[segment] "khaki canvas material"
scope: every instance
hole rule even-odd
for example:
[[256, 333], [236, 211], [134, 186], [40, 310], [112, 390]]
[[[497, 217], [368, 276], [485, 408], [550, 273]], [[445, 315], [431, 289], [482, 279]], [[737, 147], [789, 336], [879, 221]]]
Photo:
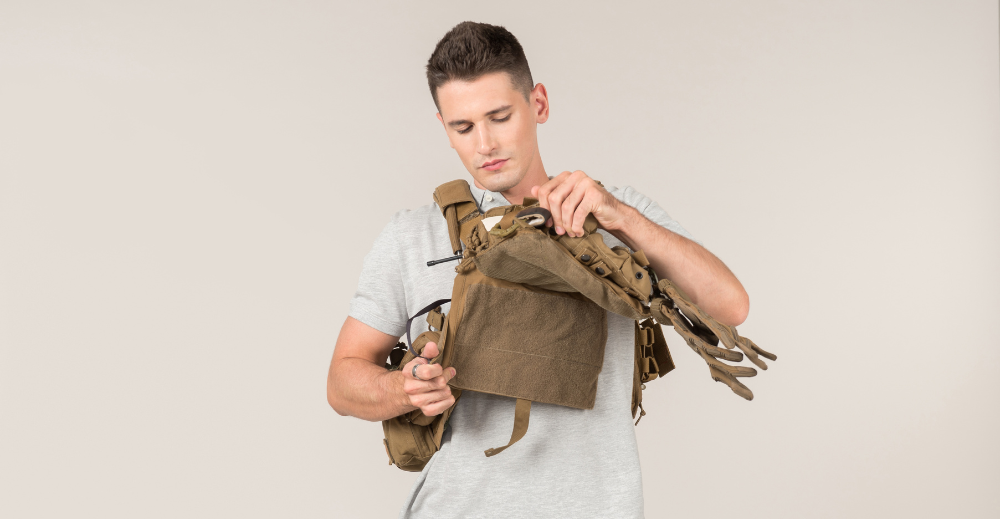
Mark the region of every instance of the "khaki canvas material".
[[[558, 294], [523, 290], [495, 284], [497, 280], [487, 279], [467, 279], [462, 320], [453, 343], [450, 364], [456, 368], [457, 374], [451, 381], [452, 387], [583, 409], [592, 408], [596, 397], [597, 377], [601, 370], [607, 336], [607, 312], [585, 299], [571, 294]], [[481, 331], [492, 328], [498, 332], [485, 334]], [[552, 316], [574, 316], [566, 318]]]
[[[642, 319], [649, 316], [642, 306], [642, 301], [648, 301], [651, 285], [649, 277], [624, 248], [611, 249], [604, 244], [600, 234], [596, 233], [597, 223], [591, 215], [584, 225], [585, 237], [571, 238], [563, 235], [556, 238], [543, 231], [531, 227], [523, 229], [510, 239], [497, 238], [493, 232], [489, 235], [493, 242], [487, 250], [473, 257], [477, 268], [486, 275], [494, 278], [560, 292], [579, 293], [608, 311], [634, 319]], [[507, 220], [511, 212], [498, 226], [515, 225]], [[561, 247], [553, 247], [553, 242], [558, 243]]]
[[[433, 361], [456, 368], [457, 374], [449, 383], [457, 399], [464, 389], [516, 398], [514, 427], [508, 445], [485, 450], [487, 457], [500, 453], [523, 437], [528, 427], [531, 402], [542, 402], [589, 410], [593, 405], [607, 337], [606, 310], [636, 320], [632, 415], [645, 416], [641, 401], [645, 385], [675, 368], [659, 324], [671, 325], [708, 364], [713, 379], [727, 384], [737, 394], [750, 401], [752, 393], [734, 377], [755, 376], [753, 368], [726, 365], [717, 359], [740, 361], [744, 354], [762, 369], [767, 369], [759, 357], [777, 359], [702, 311], [668, 280], [657, 280], [643, 252], [607, 246], [597, 231], [597, 220], [588, 215], [582, 237], [571, 238], [536, 224], [547, 219], [547, 211], [522, 205], [498, 207], [481, 214], [464, 179], [442, 184], [433, 195], [448, 225], [452, 249], [461, 254], [448, 315], [431, 312], [426, 320], [434, 330], [420, 335], [412, 346], [417, 350], [433, 339], [443, 353]], [[390, 462], [405, 470], [420, 470], [441, 444], [442, 435], [452, 408], [438, 417], [426, 417], [418, 410], [383, 422]], [[486, 229], [483, 218], [500, 217], [499, 222]], [[414, 358], [408, 351], [403, 364]], [[726, 349], [717, 348], [720, 338]], [[743, 353], [728, 351], [737, 346]], [[538, 203], [525, 198], [525, 205]]]

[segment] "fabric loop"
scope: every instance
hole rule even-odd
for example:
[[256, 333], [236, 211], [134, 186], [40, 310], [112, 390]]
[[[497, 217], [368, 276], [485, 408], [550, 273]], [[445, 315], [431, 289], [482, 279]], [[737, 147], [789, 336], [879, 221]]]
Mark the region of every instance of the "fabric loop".
[[514, 424], [510, 440], [507, 445], [501, 447], [488, 449], [485, 452], [486, 456], [490, 457], [500, 453], [524, 437], [528, 428], [529, 419], [530, 415], [531, 401], [523, 399], [517, 399], [515, 406], [515, 415]]
[[[421, 356], [413, 349], [411, 337], [411, 324], [414, 319], [432, 310], [433, 309], [451, 301], [451, 299], [442, 299], [434, 302], [420, 310], [418, 313], [408, 319], [406, 325], [406, 333], [408, 350], [414, 357]], [[429, 361], [432, 359], [426, 359]]]

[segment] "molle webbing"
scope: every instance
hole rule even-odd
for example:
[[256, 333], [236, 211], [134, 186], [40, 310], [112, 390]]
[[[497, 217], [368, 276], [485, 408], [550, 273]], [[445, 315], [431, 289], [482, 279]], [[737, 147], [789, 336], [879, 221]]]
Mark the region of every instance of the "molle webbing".
[[460, 179], [443, 184], [436, 189], [433, 196], [434, 200], [442, 211], [447, 223], [452, 250], [456, 254], [460, 254], [462, 249], [460, 238], [460, 223], [479, 211], [476, 202], [466, 181]]
[[675, 368], [674, 364], [660, 326], [652, 319], [647, 319], [641, 322], [635, 321], [635, 365], [633, 381], [632, 415], [634, 419], [639, 412], [639, 417], [636, 421], [636, 425], [646, 413], [642, 405], [642, 392], [645, 388], [645, 383], [663, 376]]

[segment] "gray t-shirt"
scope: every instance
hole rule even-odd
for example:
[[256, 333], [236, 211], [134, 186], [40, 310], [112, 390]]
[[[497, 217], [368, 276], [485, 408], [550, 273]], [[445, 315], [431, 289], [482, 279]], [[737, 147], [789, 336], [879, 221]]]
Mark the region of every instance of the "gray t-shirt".
[[[630, 407], [634, 364], [633, 320], [608, 312], [608, 340], [593, 410], [582, 410], [549, 404], [532, 403], [528, 433], [517, 443], [496, 456], [487, 458], [482, 451], [507, 444], [513, 427], [515, 399], [465, 390], [452, 415], [440, 449], [421, 472], [400, 514], [401, 519], [499, 518], [522, 517], [545, 518], [643, 518], [643, 502], [640, 466]], [[452, 256], [446, 222], [435, 203], [394, 214], [365, 259], [356, 294], [350, 305], [350, 316], [389, 335], [403, 336], [407, 318], [435, 300], [451, 297], [455, 262], [428, 267], [426, 261]], [[629, 187], [608, 187], [609, 192], [657, 224], [688, 238], [689, 234], [652, 200]], [[482, 211], [510, 204], [498, 193], [471, 187]], [[414, 319], [412, 337], [426, 330], [426, 321]], [[601, 229], [608, 246], [623, 244]]]

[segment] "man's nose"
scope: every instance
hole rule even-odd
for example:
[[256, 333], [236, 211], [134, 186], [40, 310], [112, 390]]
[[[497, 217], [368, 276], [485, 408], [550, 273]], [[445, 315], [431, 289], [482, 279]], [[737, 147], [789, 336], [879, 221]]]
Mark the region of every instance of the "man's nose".
[[478, 153], [482, 155], [490, 155], [496, 146], [492, 133], [485, 126], [487, 125], [481, 125], [478, 132], [479, 140]]

